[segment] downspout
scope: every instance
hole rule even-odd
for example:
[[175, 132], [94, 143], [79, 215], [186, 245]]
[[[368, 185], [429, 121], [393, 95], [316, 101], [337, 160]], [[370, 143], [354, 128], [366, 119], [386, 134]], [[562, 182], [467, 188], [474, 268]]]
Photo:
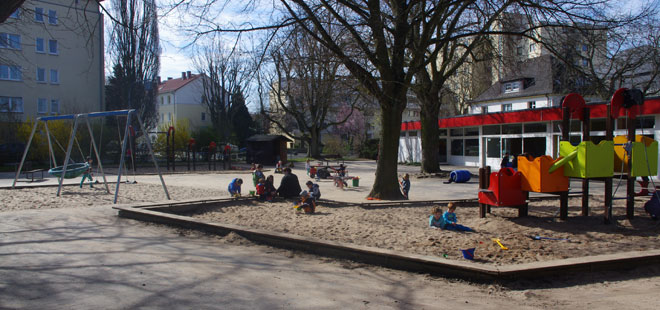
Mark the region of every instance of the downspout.
[[104, 106], [104, 89], [105, 83], [104, 60], [104, 36], [103, 32], [104, 18], [102, 13], [98, 12], [99, 18], [99, 62], [100, 76], [99, 101], [100, 99], [99, 107], [99, 111], [105, 111]]

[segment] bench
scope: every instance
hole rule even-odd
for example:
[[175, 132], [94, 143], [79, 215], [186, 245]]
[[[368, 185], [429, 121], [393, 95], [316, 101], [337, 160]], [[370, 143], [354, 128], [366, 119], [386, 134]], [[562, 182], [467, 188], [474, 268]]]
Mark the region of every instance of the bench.
[[43, 169], [34, 169], [32, 170], [27, 170], [23, 172], [24, 175], [27, 180], [28, 176], [30, 176], [31, 181], [29, 182], [34, 182], [35, 177], [34, 179], [35, 174], [40, 172], [41, 173], [41, 177], [37, 180], [43, 180], [44, 178], [44, 172], [47, 170]]

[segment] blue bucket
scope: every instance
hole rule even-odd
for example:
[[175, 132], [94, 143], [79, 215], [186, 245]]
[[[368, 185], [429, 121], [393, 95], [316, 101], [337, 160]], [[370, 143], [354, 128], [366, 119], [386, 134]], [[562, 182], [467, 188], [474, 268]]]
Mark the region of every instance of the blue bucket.
[[467, 170], [455, 170], [450, 173], [450, 178], [452, 182], [459, 183], [464, 183], [470, 180], [471, 178], [471, 173]]
[[461, 251], [463, 255], [464, 258], [470, 260], [474, 260], [474, 254], [475, 248], [471, 248], [469, 249], [464, 249], [466, 250], [461, 249]]

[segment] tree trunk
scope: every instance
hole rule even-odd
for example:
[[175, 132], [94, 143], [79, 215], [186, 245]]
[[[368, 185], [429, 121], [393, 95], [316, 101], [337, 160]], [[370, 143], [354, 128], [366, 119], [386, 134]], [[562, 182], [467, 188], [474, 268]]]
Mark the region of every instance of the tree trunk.
[[315, 128], [311, 128], [310, 131], [309, 151], [308, 152], [309, 157], [316, 158], [320, 158], [320, 136], [319, 132], [320, 131]]
[[440, 104], [437, 102], [422, 102], [421, 125], [421, 137], [422, 159], [421, 171], [425, 173], [435, 173], [440, 171], [439, 166], [439, 139], [438, 116]]
[[388, 200], [398, 200], [405, 199], [400, 189], [397, 173], [399, 138], [401, 130], [402, 114], [402, 105], [395, 103], [390, 105], [385, 104], [381, 104], [381, 127], [379, 151], [379, 156], [375, 176], [375, 181], [371, 191], [367, 197]]

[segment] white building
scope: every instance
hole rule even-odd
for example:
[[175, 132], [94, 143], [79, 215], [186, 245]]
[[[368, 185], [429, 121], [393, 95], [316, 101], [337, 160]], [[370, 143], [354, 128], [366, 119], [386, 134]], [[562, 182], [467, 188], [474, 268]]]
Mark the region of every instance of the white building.
[[202, 75], [191, 74], [191, 71], [183, 72], [181, 78], [174, 79], [170, 78], [159, 83], [158, 88], [158, 126], [167, 125], [171, 125], [178, 121], [188, 121], [190, 131], [194, 131], [200, 128], [212, 125], [207, 106], [202, 102], [203, 92]]

